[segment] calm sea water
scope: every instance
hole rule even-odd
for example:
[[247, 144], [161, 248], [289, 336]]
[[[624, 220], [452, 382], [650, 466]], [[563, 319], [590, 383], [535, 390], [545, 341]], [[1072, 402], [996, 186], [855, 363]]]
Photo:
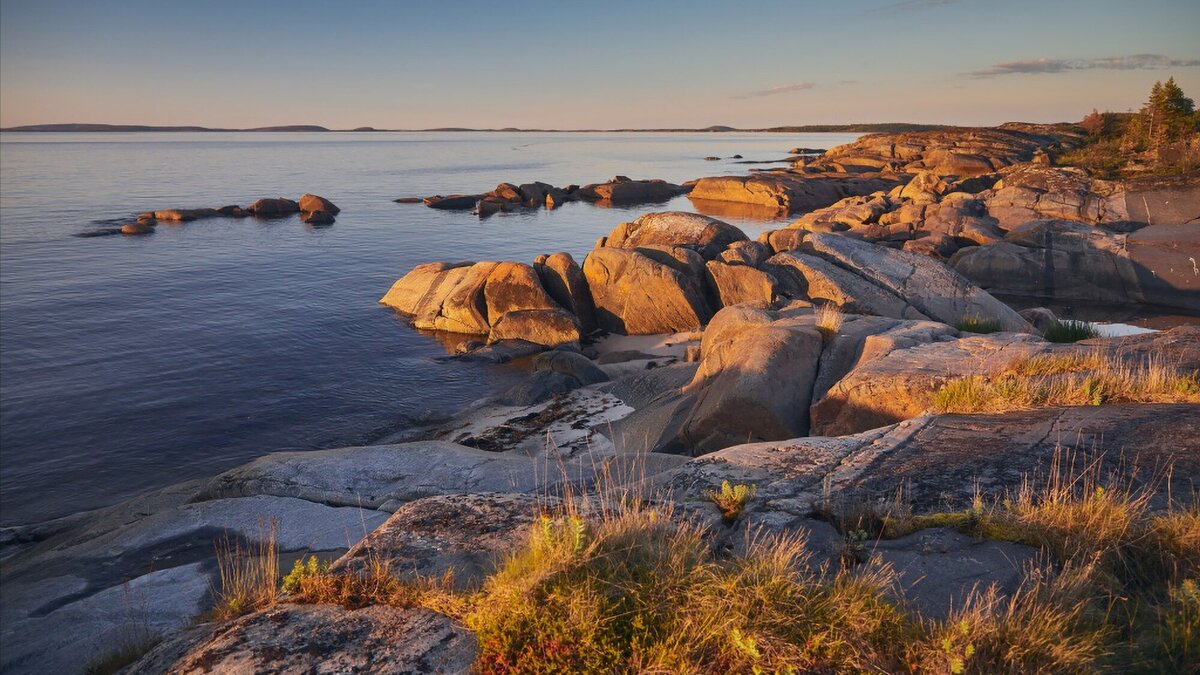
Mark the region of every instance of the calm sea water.
[[[8, 134], [0, 135], [0, 524], [31, 522], [102, 506], [166, 484], [215, 473], [275, 450], [324, 448], [366, 443], [437, 413], [446, 414], [513, 381], [518, 374], [505, 367], [434, 361], [446, 353], [436, 339], [417, 333], [375, 301], [414, 264], [438, 260], [510, 259], [528, 262], [538, 254], [567, 250], [580, 261], [598, 237], [640, 213], [667, 208], [695, 210], [686, 197], [658, 206], [608, 210], [584, 204], [486, 218], [390, 202], [394, 197], [484, 191], [503, 181], [543, 181], [558, 185], [602, 181], [616, 174], [676, 181], [747, 170], [748, 165], [702, 161], [707, 155], [776, 159], [793, 146], [828, 147], [853, 140], [854, 135], [369, 133], [363, 134]], [[333, 227], [313, 230], [294, 218], [272, 221], [217, 219], [162, 226], [150, 237], [72, 237], [156, 208], [243, 205], [263, 196], [298, 197], [306, 191], [325, 196], [343, 208]], [[718, 214], [754, 234], [770, 224], [736, 211]]]

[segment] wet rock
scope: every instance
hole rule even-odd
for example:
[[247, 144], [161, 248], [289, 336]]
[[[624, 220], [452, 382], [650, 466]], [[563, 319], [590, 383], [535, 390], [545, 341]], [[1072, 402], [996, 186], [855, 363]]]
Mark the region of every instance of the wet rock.
[[204, 208], [198, 209], [169, 209], [154, 211], [153, 218], [162, 221], [168, 221], [183, 222], [214, 217], [220, 214], [214, 209]]
[[443, 196], [440, 195], [436, 196], [428, 197], [423, 200], [426, 206], [436, 209], [443, 210], [471, 210], [475, 208], [480, 196], [478, 195], [457, 195]]
[[140, 221], [133, 223], [128, 223], [121, 226], [120, 233], [124, 235], [143, 235], [155, 233], [155, 227], [153, 222], [149, 221]]
[[340, 213], [340, 208], [325, 198], [315, 195], [307, 193], [300, 198], [298, 204], [299, 210], [303, 212], [325, 212], [335, 216]]
[[424, 198], [418, 197], [403, 197], [392, 200], [393, 202], [403, 204], [416, 204], [424, 202]]
[[297, 213], [301, 210], [298, 203], [289, 199], [283, 198], [266, 198], [258, 200], [245, 209], [255, 216], [262, 218], [274, 218], [283, 217]]
[[307, 224], [316, 226], [331, 225], [335, 222], [335, 218], [333, 214], [329, 212], [319, 211], [304, 212], [302, 216], [302, 221]]
[[578, 190], [577, 195], [582, 199], [616, 205], [624, 205], [663, 202], [688, 192], [690, 188], [657, 179], [647, 180], [633, 180], [623, 176], [618, 176], [606, 183], [586, 185]]
[[250, 212], [238, 205], [228, 205], [216, 209], [219, 214], [226, 217], [241, 218], [248, 217], [252, 215]]

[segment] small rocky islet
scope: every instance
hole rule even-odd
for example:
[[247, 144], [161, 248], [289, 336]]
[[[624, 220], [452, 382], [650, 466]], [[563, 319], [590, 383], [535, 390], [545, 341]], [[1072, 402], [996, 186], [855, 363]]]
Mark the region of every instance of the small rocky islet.
[[[995, 296], [1037, 303], [1144, 305], [1200, 315], [1200, 180], [1195, 175], [1153, 180], [1103, 180], [1051, 161], [1051, 152], [1076, 141], [1061, 127], [1011, 124], [1000, 127], [870, 135], [820, 154], [796, 152], [788, 167], [675, 184], [624, 178], [584, 187], [504, 183], [489, 193], [421, 199], [430, 208], [473, 210], [480, 215], [573, 202], [652, 203], [687, 194], [700, 209], [707, 202], [743, 203], [795, 216], [796, 221], [752, 240], [734, 225], [698, 213], [656, 212], [617, 225], [580, 261], [561, 251], [527, 261], [432, 261], [405, 272], [379, 300], [419, 329], [459, 334], [455, 358], [525, 364], [527, 380], [438, 424], [372, 446], [271, 454], [210, 479], [175, 485], [105, 509], [3, 531], [5, 671], [70, 669], [113, 644], [134, 620], [166, 639], [126, 672], [292, 671], [318, 659], [337, 671], [466, 672], [479, 649], [473, 633], [444, 615], [420, 608], [279, 604], [231, 621], [187, 624], [210, 607], [214, 542], [225, 536], [254, 541], [265, 519], [278, 519], [277, 545], [286, 562], [315, 553], [348, 574], [380, 559], [399, 575], [437, 576], [454, 569], [457, 588], [477, 586], [553, 499], [600, 477], [671, 501], [674, 516], [700, 523], [715, 550], [734, 549], [754, 533], [804, 534], [814, 559], [836, 565], [847, 541], [817, 505], [904, 493], [916, 514], [963, 507], [979, 494], [1000, 498], [1066, 450], [1085, 453], [1106, 470], [1127, 471], [1131, 453], [1141, 466], [1174, 467], [1168, 476], [1130, 475], [1159, 505], [1195, 492], [1200, 476], [1200, 326], [1116, 338], [1092, 336], [1064, 344], [1043, 338], [1059, 321], [1047, 308], [1017, 311]], [[980, 583], [1013, 593], [1041, 553], [1026, 544], [977, 538], [935, 527], [867, 545], [866, 557], [895, 567], [904, 599], [929, 616], [944, 616]], [[1048, 364], [1047, 391], [1104, 366], [1157, 369], [1181, 383], [1170, 395], [1000, 402], [978, 414], [959, 412], [947, 391], [1020, 380], [1031, 364]], [[261, 200], [246, 208], [159, 211], [152, 220], [338, 213], [329, 201], [308, 194], [300, 200]], [[727, 483], [756, 485], [756, 495], [732, 523], [702, 497]]]

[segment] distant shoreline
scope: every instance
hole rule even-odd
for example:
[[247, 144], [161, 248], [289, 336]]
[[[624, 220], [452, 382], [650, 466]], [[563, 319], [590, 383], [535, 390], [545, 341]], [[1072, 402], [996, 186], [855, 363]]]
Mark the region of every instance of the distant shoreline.
[[300, 132], [327, 133], [384, 132], [473, 132], [496, 133], [731, 133], [744, 132], [779, 133], [859, 133], [925, 131], [956, 128], [950, 125], [903, 123], [888, 123], [782, 126], [763, 128], [737, 128], [725, 126], [712, 126], [703, 128], [539, 129], [508, 128], [488, 129], [455, 127], [420, 129], [379, 129], [371, 127], [338, 130], [315, 125], [294, 125], [251, 128], [215, 128], [191, 126], [113, 125], [107, 124], [69, 123], [29, 125], [1, 128], [0, 132], [33, 132], [44, 133], [67, 132]]

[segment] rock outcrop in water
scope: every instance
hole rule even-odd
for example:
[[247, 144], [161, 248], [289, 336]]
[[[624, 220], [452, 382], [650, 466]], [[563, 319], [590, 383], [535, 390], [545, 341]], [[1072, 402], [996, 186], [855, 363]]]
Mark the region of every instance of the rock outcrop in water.
[[[616, 176], [610, 181], [582, 186], [572, 185], [562, 188], [539, 182], [521, 184], [501, 183], [493, 190], [487, 193], [428, 197], [423, 200], [426, 205], [434, 209], [472, 211], [481, 217], [526, 208], [556, 208], [568, 202], [588, 202], [601, 206], [623, 206], [664, 202], [690, 191], [690, 186], [682, 186], [658, 179], [634, 180], [624, 176]], [[400, 203], [417, 201], [409, 197], [393, 200]]]
[[304, 194], [298, 202], [285, 198], [262, 198], [244, 208], [238, 205], [228, 205], [217, 208], [175, 208], [141, 212], [135, 222], [123, 224], [118, 227], [84, 233], [78, 236], [99, 236], [111, 234], [140, 235], [152, 234], [158, 222], [181, 223], [222, 217], [235, 218], [255, 217], [262, 219], [277, 219], [299, 214], [304, 223], [314, 226], [332, 226], [340, 209], [328, 199], [312, 194]]

